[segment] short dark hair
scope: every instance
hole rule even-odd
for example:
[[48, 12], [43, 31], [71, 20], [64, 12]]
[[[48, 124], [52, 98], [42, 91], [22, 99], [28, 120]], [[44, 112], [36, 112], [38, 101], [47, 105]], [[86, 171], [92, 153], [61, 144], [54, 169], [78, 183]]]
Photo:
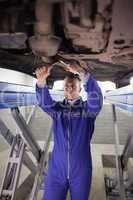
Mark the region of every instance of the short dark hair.
[[81, 82], [81, 78], [80, 78], [79, 74], [69, 73], [71, 74], [68, 74], [65, 78], [71, 79], [75, 79], [79, 81], [80, 82]]

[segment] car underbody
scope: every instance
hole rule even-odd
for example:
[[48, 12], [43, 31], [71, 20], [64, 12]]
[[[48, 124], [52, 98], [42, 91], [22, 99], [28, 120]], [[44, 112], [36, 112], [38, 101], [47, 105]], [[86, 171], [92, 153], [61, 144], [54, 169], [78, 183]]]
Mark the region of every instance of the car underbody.
[[[70, 63], [74, 61], [84, 62], [92, 72], [98, 80], [104, 81], [108, 80], [113, 81], [120, 87], [129, 84], [129, 79], [133, 74], [133, 28], [132, 24], [133, 14], [133, 0], [52, 0], [0, 0], [0, 67], [16, 70], [29, 74], [34, 76], [35, 69], [43, 65], [56, 55]], [[49, 84], [52, 84], [56, 80], [63, 79], [66, 73], [61, 67], [57, 60], [49, 78]]]

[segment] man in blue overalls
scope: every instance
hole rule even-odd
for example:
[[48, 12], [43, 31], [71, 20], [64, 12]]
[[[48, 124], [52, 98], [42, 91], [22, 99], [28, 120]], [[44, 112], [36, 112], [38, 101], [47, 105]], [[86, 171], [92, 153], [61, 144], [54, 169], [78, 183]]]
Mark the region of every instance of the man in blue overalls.
[[[87, 74], [79, 67], [70, 65], [65, 68], [65, 70], [71, 72], [71, 75], [65, 78], [64, 85], [64, 93], [65, 99], [61, 102], [57, 102], [52, 99], [49, 92], [48, 88], [46, 84], [46, 80], [50, 73], [51, 67], [46, 66], [36, 71], [37, 81], [36, 89], [36, 93], [39, 105], [42, 109], [52, 117], [53, 121], [54, 146], [51, 158], [49, 162], [48, 173], [45, 182], [45, 189], [43, 200], [65, 200], [67, 193], [68, 189], [70, 190], [71, 200], [88, 200], [91, 185], [92, 173], [92, 161], [91, 156], [90, 143], [94, 129], [95, 120], [102, 106], [103, 99], [101, 91], [96, 81], [89, 73]], [[87, 101], [83, 101], [80, 96], [81, 84], [81, 79], [85, 80], [84, 86], [87, 93]], [[79, 76], [76, 73], [78, 72]]]

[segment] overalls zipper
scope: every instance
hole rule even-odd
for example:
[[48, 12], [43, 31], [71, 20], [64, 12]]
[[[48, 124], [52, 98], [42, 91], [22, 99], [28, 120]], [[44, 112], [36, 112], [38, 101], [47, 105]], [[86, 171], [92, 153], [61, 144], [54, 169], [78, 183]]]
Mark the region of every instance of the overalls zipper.
[[67, 154], [68, 162], [68, 169], [67, 178], [70, 179], [70, 129], [71, 115], [71, 105], [70, 108], [68, 119], [68, 123], [69, 121], [68, 126], [68, 156]]

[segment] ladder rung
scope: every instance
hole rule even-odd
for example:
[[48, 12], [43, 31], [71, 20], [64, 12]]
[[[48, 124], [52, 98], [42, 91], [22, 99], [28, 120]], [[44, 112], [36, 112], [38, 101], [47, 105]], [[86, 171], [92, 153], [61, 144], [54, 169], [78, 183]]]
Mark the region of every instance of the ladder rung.
[[2, 195], [10, 195], [10, 197], [13, 193], [13, 191], [11, 190], [2, 190]]
[[19, 163], [20, 162], [20, 158], [18, 158], [10, 157], [9, 159], [9, 163]]

